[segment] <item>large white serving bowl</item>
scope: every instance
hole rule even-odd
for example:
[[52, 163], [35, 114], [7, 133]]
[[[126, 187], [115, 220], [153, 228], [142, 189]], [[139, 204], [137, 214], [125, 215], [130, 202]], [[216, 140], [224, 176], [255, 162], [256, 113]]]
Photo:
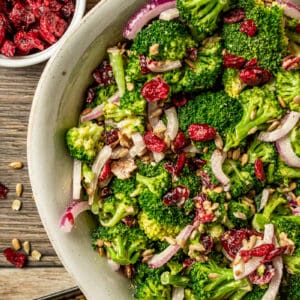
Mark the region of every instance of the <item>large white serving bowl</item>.
[[71, 201], [72, 161], [67, 152], [64, 140], [64, 136], [67, 129], [76, 125], [86, 89], [91, 82], [91, 72], [101, 61], [105, 54], [107, 47], [114, 45], [121, 37], [122, 29], [126, 21], [136, 9], [144, 4], [144, 0], [102, 0], [95, 8], [91, 10], [81, 22], [80, 26], [65, 40], [56, 53], [49, 61], [42, 75], [34, 97], [29, 123], [27, 147], [28, 154], [29, 174], [35, 199], [41, 219], [53, 246], [65, 267], [74, 278], [88, 299], [122, 300], [133, 299], [129, 290], [130, 285], [129, 281], [119, 274], [111, 270], [105, 258], [101, 258], [97, 252], [92, 249], [90, 235], [93, 228], [92, 218], [85, 212], [76, 220], [77, 227], [69, 234], [62, 232], [59, 228], [59, 220], [65, 208]]

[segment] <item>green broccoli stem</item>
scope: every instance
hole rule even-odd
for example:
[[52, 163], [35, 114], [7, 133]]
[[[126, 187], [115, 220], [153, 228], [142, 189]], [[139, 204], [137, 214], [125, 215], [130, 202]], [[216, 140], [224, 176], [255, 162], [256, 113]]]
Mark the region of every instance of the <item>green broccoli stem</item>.
[[229, 300], [242, 300], [246, 294], [250, 292], [251, 290], [250, 284], [249, 287], [250, 288], [242, 289], [238, 291], [234, 294], [231, 296]]
[[172, 285], [176, 287], [186, 287], [190, 281], [189, 277], [183, 276], [179, 274], [175, 275], [172, 275], [170, 272], [166, 271], [161, 274], [161, 283], [164, 285]]
[[116, 47], [112, 47], [107, 50], [109, 57], [110, 63], [112, 67], [113, 72], [118, 88], [121, 97], [123, 96], [126, 90], [125, 75], [123, 61], [121, 49], [120, 49]]
[[205, 290], [208, 291], [212, 291], [217, 288], [217, 287], [225, 282], [235, 279], [233, 277], [233, 273], [231, 269], [227, 270], [223, 269], [221, 274], [215, 274], [219, 276], [216, 278], [214, 278], [212, 282], [206, 285]]
[[114, 226], [125, 217], [132, 214], [128, 212], [128, 206], [123, 204], [119, 204], [117, 209], [111, 218], [107, 220], [106, 219], [102, 219], [100, 214], [100, 222], [102, 226], [106, 227], [110, 227]]
[[279, 196], [275, 200], [274, 198], [269, 200], [269, 201], [265, 207], [263, 211], [263, 216], [268, 220], [270, 220], [272, 214], [277, 207], [282, 204], [286, 204], [287, 202], [283, 197]]
[[286, 30], [286, 34], [290, 42], [291, 41], [292, 41], [298, 44], [300, 44], [300, 34], [297, 33], [289, 30]]

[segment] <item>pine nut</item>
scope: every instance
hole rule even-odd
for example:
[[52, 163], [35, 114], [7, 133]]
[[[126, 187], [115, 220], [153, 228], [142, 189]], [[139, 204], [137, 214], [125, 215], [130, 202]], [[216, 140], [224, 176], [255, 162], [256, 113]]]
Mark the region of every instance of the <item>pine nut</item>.
[[224, 143], [221, 136], [218, 134], [216, 134], [214, 141], [215, 144], [217, 148], [221, 150], [223, 149]]
[[219, 186], [213, 189], [214, 192], [219, 194], [223, 192], [224, 190], [223, 186]]
[[267, 129], [268, 132], [275, 130], [280, 124], [281, 123], [277, 120], [273, 122]]
[[88, 107], [84, 109], [81, 113], [82, 116], [86, 115], [92, 111], [92, 108], [90, 107]]
[[250, 120], [254, 120], [256, 117], [257, 112], [254, 108], [254, 110], [252, 110], [250, 116]]

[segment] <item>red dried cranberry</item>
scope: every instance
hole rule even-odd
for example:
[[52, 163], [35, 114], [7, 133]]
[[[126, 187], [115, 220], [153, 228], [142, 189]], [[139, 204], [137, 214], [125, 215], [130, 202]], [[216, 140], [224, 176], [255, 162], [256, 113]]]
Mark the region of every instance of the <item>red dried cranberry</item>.
[[282, 65], [282, 68], [287, 71], [292, 70], [299, 70], [300, 68], [300, 57], [292, 55], [290, 55], [286, 57], [283, 59]]
[[103, 187], [105, 188], [101, 189], [100, 194], [101, 199], [105, 199], [106, 198], [110, 195], [111, 195], [112, 192], [109, 187], [105, 186], [107, 187]]
[[204, 247], [205, 249], [205, 253], [203, 254], [207, 254], [212, 251], [213, 245], [213, 238], [209, 235], [202, 235], [201, 238], [201, 243]]
[[258, 68], [258, 62], [256, 58], [253, 58], [251, 59], [245, 64], [244, 69], [249, 69]]
[[194, 62], [197, 61], [198, 57], [198, 52], [197, 48], [191, 47], [193, 48], [187, 48], [187, 58], [192, 61]]
[[15, 4], [12, 10], [9, 15], [9, 19], [10, 19], [16, 29], [28, 29], [30, 25], [34, 23], [35, 22], [35, 18], [34, 14], [29, 10], [31, 9], [27, 9], [19, 2]]
[[92, 74], [93, 77], [96, 82], [101, 86], [108, 86], [115, 83], [114, 75], [113, 74], [112, 67], [107, 60], [104, 60], [94, 71]]
[[215, 128], [212, 127], [206, 124], [191, 124], [188, 129], [188, 133], [191, 139], [191, 140], [196, 141], [204, 142], [207, 141], [214, 139], [216, 132]]
[[90, 103], [93, 102], [95, 94], [95, 89], [94, 87], [90, 87], [87, 91], [86, 98], [86, 100], [85, 98], [86, 103]]
[[241, 70], [239, 76], [242, 81], [246, 84], [250, 86], [258, 86], [267, 83], [272, 77], [271, 73], [267, 70], [263, 70], [257, 67], [258, 68], [246, 69]]
[[186, 160], [186, 154], [187, 153], [183, 152], [182, 153], [178, 155], [175, 167], [175, 175], [178, 176], [179, 176], [184, 167]]
[[16, 49], [16, 45], [11, 41], [9, 40], [5, 40], [1, 48], [1, 53], [6, 56], [9, 57], [13, 57], [15, 54]]
[[246, 263], [250, 258], [251, 257], [263, 257], [275, 249], [275, 246], [272, 244], [263, 244], [265, 245], [261, 245], [249, 250], [240, 250], [239, 254], [244, 260]]
[[152, 152], [157, 152], [159, 153], [164, 151], [165, 150], [167, 146], [164, 141], [154, 134], [152, 131], [149, 131], [145, 133], [143, 137], [144, 141], [145, 144], [147, 149]]
[[229, 24], [233, 24], [241, 21], [245, 18], [245, 14], [244, 10], [240, 8], [236, 8], [229, 11], [225, 14], [223, 19], [224, 23]]
[[15, 265], [16, 267], [21, 268], [25, 265], [27, 258], [27, 257], [25, 254], [18, 252], [11, 248], [6, 248], [5, 250], [4, 248], [3, 254], [9, 262]]
[[255, 176], [261, 181], [265, 181], [266, 179], [266, 177], [263, 166], [263, 163], [261, 159], [257, 158], [254, 163]]
[[158, 76], [147, 82], [145, 83], [141, 90], [141, 93], [145, 99], [149, 102], [156, 102], [154, 101], [164, 100], [168, 99], [170, 88], [166, 82], [159, 76]]
[[135, 218], [134, 218], [130, 216], [127, 216], [123, 218], [122, 221], [127, 227], [132, 227], [134, 226], [136, 222]]
[[299, 35], [300, 33], [300, 24], [299, 22], [295, 28], [295, 30]]
[[141, 70], [142, 75], [146, 75], [150, 73], [152, 72], [148, 69], [147, 64], [147, 59], [145, 55], [139, 55], [139, 63]]
[[102, 170], [98, 179], [99, 182], [106, 180], [111, 174], [110, 160], [108, 160], [104, 165]]
[[244, 65], [246, 63], [246, 59], [245, 59], [242, 57], [237, 56], [230, 54], [225, 54], [223, 58], [223, 66], [226, 68], [230, 68], [241, 69]]
[[175, 106], [180, 107], [184, 106], [187, 102], [188, 101], [185, 95], [181, 94], [179, 95], [178, 93], [177, 95], [173, 95], [172, 98], [172, 102]]
[[1, 46], [5, 39], [6, 34], [6, 30], [4, 26], [5, 25], [0, 25], [0, 46]]
[[[49, 9], [53, 12], [57, 13], [58, 12], [62, 9], [63, 5], [55, 0], [49, 0], [49, 1], [46, 6], [50, 8]], [[45, 4], [45, 1], [44, 2]]]
[[14, 41], [16, 46], [22, 53], [23, 54], [28, 54], [31, 50], [35, 49], [44, 50], [44, 44], [37, 38], [35, 33], [33, 32], [28, 32], [20, 31], [15, 34]]
[[168, 162], [164, 164], [164, 168], [173, 175], [176, 173], [175, 164], [171, 162]]
[[186, 159], [187, 163], [187, 164], [190, 170], [195, 171], [199, 168], [200, 168], [206, 164], [206, 161], [196, 157], [192, 158], [191, 157]]
[[51, 45], [57, 42], [57, 38], [50, 32], [41, 28], [40, 29], [39, 33], [41, 37], [43, 40]]
[[4, 13], [0, 13], [0, 27], [3, 26], [4, 26], [5, 31], [10, 33], [12, 32], [12, 28], [9, 20]]
[[255, 23], [252, 19], [247, 20], [243, 21], [241, 25], [240, 26], [240, 32], [247, 34], [250, 37], [254, 37], [256, 35], [257, 31], [257, 27]]
[[105, 144], [109, 145], [114, 143], [115, 142], [119, 139], [118, 134], [119, 130], [117, 129], [111, 129], [113, 130], [107, 131], [104, 133], [104, 138]]
[[195, 260], [194, 260], [190, 258], [185, 258], [183, 262], [182, 263], [184, 267], [188, 267], [192, 265], [194, 262], [195, 264]]
[[190, 141], [186, 138], [184, 133], [182, 132], [178, 132], [177, 136], [176, 137], [173, 142], [173, 147], [175, 152], [182, 150], [182, 149], [190, 144]]
[[273, 258], [277, 257], [278, 256], [282, 256], [285, 252], [287, 248], [287, 246], [282, 246], [284, 247], [279, 247], [269, 252], [264, 258], [261, 262], [262, 264], [271, 262]]
[[173, 206], [178, 205], [176, 206], [181, 207], [183, 206], [185, 201], [189, 198], [190, 192], [188, 188], [182, 185], [180, 185], [174, 188], [168, 193], [163, 197], [163, 204], [167, 206]]
[[9, 190], [8, 189], [5, 185], [0, 182], [0, 199], [6, 199], [7, 195]]
[[250, 280], [252, 284], [260, 285], [264, 285], [269, 283], [275, 274], [275, 270], [272, 266], [268, 265], [263, 275], [258, 274], [258, 271], [256, 270], [250, 274], [249, 275], [249, 280]]
[[40, 19], [40, 28], [43, 32], [47, 32], [53, 34], [56, 38], [60, 38], [64, 33], [66, 30], [68, 26], [67, 22], [63, 19], [54, 13], [53, 12], [49, 12], [47, 13], [42, 15]]
[[70, 2], [66, 4], [61, 8], [61, 12], [64, 17], [68, 19], [69, 18], [73, 16], [75, 9], [75, 4], [74, 6], [73, 2]]
[[216, 186], [212, 181], [210, 176], [207, 172], [203, 171], [201, 171], [200, 174], [201, 181], [203, 186], [208, 189], [212, 189], [216, 187]]

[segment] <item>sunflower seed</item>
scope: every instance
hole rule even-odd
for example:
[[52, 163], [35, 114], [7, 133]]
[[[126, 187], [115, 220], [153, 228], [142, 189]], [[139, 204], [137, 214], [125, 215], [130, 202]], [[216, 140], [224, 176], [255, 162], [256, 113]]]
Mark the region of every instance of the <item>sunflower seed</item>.
[[31, 257], [35, 260], [40, 261], [42, 256], [42, 254], [37, 250], [33, 250], [31, 254]]
[[29, 255], [30, 254], [31, 246], [29, 241], [25, 241], [22, 245], [22, 247], [26, 254]]
[[9, 167], [10, 167], [14, 169], [19, 169], [23, 168], [23, 163], [20, 161], [16, 161], [11, 163], [10, 162]]
[[15, 199], [14, 201], [13, 199], [12, 206], [12, 210], [17, 211], [19, 211], [21, 209], [22, 203], [19, 199]]
[[16, 195], [19, 197], [21, 197], [23, 192], [23, 185], [21, 183], [17, 183], [16, 186]]
[[285, 108], [286, 106], [286, 104], [284, 100], [281, 96], [278, 96], [278, 100], [280, 105], [281, 105], [282, 108]]
[[17, 251], [21, 249], [21, 245], [19, 240], [17, 238], [13, 238], [11, 243], [13, 248]]

